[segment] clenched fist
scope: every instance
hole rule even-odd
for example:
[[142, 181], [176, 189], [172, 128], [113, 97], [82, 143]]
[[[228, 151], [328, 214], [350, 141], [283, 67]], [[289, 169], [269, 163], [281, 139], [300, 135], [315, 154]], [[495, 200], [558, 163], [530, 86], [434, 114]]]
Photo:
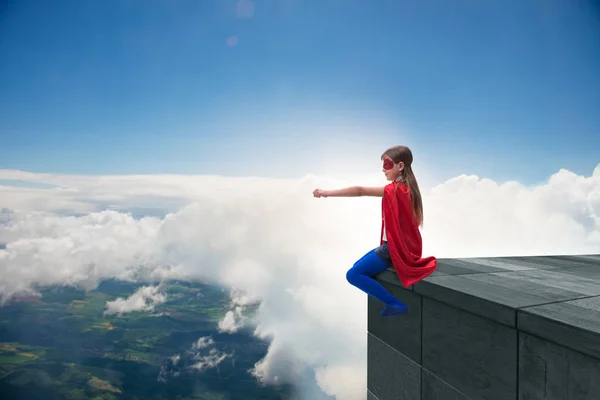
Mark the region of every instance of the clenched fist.
[[319, 189], [315, 189], [313, 192], [313, 196], [317, 198], [323, 197], [327, 197], [327, 194], [325, 190]]

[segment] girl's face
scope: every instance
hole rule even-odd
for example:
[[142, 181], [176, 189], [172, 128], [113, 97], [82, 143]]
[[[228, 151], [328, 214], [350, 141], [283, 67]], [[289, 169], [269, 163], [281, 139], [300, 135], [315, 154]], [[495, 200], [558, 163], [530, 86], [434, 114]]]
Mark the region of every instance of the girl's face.
[[383, 171], [388, 181], [394, 181], [400, 176], [404, 166], [403, 162], [395, 163], [393, 161], [389, 156], [385, 155], [383, 161]]

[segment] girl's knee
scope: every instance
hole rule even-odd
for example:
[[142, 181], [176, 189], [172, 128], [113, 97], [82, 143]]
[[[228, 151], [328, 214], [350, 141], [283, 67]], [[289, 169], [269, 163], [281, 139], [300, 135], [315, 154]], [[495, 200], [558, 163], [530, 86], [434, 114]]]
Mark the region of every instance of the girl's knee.
[[349, 269], [346, 274], [346, 278], [349, 283], [354, 284], [355, 284], [363, 273], [359, 268], [358, 266], [360, 262], [361, 261], [357, 261], [352, 268]]
[[348, 282], [352, 284], [356, 283], [358, 278], [362, 275], [364, 275], [365, 259], [367, 257], [363, 257], [354, 263], [353, 267], [348, 270], [346, 274], [346, 278]]
[[347, 271], [346, 276], [347, 281], [352, 284], [356, 279], [356, 276], [359, 274], [352, 268]]

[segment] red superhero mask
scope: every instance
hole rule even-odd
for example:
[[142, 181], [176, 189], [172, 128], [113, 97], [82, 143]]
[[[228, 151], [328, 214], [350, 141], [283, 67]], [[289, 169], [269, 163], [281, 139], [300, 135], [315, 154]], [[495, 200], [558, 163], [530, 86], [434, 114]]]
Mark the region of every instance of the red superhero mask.
[[385, 159], [383, 162], [383, 169], [386, 170], [390, 170], [392, 169], [394, 164], [392, 160], [388, 159]]

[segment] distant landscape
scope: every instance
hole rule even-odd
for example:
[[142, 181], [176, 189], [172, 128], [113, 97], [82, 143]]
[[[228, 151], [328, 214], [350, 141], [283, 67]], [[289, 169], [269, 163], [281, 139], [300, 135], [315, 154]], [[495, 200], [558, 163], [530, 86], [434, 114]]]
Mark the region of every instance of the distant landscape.
[[[163, 284], [168, 299], [151, 311], [104, 315], [106, 302], [130, 296], [141, 286], [118, 281], [105, 281], [95, 290], [86, 292], [70, 287], [43, 287], [41, 297], [20, 298], [0, 308], [0, 391], [3, 400], [18, 399], [30, 400], [79, 399], [109, 400], [120, 399], [234, 400], [239, 399], [294, 399], [294, 390], [290, 387], [263, 387], [247, 371], [266, 354], [268, 344], [252, 336], [250, 331], [241, 330], [232, 334], [219, 332], [216, 325], [228, 310], [229, 296], [218, 288], [194, 283], [174, 282]], [[198, 369], [199, 364], [203, 364], [206, 368]]]

